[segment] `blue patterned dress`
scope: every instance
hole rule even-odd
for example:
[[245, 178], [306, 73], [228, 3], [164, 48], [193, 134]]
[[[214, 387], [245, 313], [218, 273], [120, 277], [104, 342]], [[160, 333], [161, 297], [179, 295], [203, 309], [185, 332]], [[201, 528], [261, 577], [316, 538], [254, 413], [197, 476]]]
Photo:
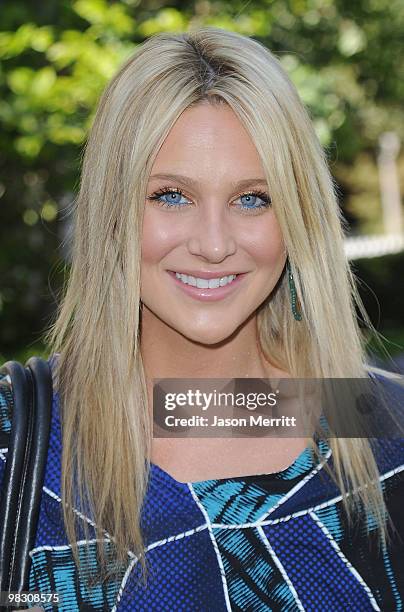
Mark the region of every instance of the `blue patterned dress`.
[[[60, 593], [63, 605], [42, 604], [45, 610], [58, 609], [62, 611], [221, 612], [301, 611], [324, 612], [380, 610], [384, 612], [404, 610], [404, 545], [395, 534], [387, 548], [378, 547], [375, 525], [370, 516], [358, 520], [349, 526], [343, 513], [340, 493], [324, 468], [325, 461], [332, 467], [333, 455], [325, 442], [320, 445], [322, 460], [318, 461], [308, 447], [287, 470], [272, 474], [209, 480], [187, 483], [179, 482], [152, 462], [147, 493], [142, 511], [142, 526], [149, 564], [153, 571], [145, 588], [139, 580], [139, 564], [131, 550], [120, 576], [90, 588], [86, 582], [87, 570], [96, 568], [96, 546], [94, 524], [89, 516], [80, 515], [80, 520], [89, 524], [91, 537], [91, 557], [78, 574], [62, 522], [60, 488], [61, 438], [58, 396], [55, 392], [53, 399], [51, 433], [35, 547], [31, 551], [30, 591]], [[404, 444], [402, 440], [379, 440], [374, 447], [387, 506], [398, 533], [404, 536], [404, 499], [402, 482], [404, 477]], [[10, 388], [3, 379], [0, 383], [0, 430], [10, 432], [13, 403]], [[7, 456], [7, 447], [0, 450], [0, 484]], [[84, 541], [79, 541], [80, 555], [84, 557]], [[113, 545], [106, 536], [105, 549]]]

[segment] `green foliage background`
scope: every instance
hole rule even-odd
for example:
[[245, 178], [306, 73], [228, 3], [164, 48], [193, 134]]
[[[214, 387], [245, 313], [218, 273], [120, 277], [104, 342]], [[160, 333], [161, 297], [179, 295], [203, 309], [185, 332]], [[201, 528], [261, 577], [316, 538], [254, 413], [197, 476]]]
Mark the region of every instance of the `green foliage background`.
[[[404, 64], [402, 50], [402, 33], [404, 29], [404, 4], [399, 0], [315, 0], [199, 1], [119, 0], [34, 1], [26, 2], [2, 2], [0, 28], [0, 237], [0, 359], [21, 358], [42, 353], [41, 335], [55, 306], [56, 292], [61, 285], [67, 250], [66, 219], [78, 185], [82, 148], [101, 91], [120, 65], [146, 37], [161, 31], [180, 31], [207, 24], [234, 30], [254, 37], [277, 54], [310, 111], [319, 137], [327, 151], [344, 212], [354, 232], [369, 233], [382, 231], [376, 164], [378, 136], [385, 130], [394, 130], [403, 138]], [[395, 257], [356, 263], [358, 276], [362, 271], [380, 303], [380, 314], [375, 315], [378, 328], [399, 345], [387, 347], [393, 353], [401, 350], [404, 342], [404, 290], [397, 277], [403, 271], [403, 258]], [[390, 278], [393, 297], [388, 302], [384, 278]], [[401, 154], [399, 161], [401, 182], [404, 183], [404, 158]]]

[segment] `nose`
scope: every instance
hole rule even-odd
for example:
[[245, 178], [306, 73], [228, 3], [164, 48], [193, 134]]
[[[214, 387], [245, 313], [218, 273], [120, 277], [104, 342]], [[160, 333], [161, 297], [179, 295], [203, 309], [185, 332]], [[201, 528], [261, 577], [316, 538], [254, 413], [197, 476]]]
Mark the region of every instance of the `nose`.
[[227, 257], [236, 253], [236, 241], [230, 220], [227, 218], [225, 213], [216, 202], [211, 206], [201, 207], [201, 214], [196, 221], [196, 225], [193, 226], [192, 231], [187, 243], [188, 250], [192, 254], [201, 257], [207, 261], [213, 263], [220, 263]]

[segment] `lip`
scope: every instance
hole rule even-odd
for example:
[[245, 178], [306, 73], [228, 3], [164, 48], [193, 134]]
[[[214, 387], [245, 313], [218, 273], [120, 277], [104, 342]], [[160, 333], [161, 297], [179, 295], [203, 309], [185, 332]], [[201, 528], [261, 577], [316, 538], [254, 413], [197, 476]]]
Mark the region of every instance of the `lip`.
[[[186, 294], [195, 299], [202, 301], [217, 301], [223, 299], [232, 293], [239, 287], [247, 273], [238, 273], [238, 276], [230, 283], [222, 287], [214, 288], [200, 288], [185, 284], [176, 277], [176, 273], [171, 271], [166, 271], [180, 289]], [[198, 278], [218, 278], [219, 274], [217, 272], [213, 274], [209, 273], [211, 276], [201, 275], [198, 273]], [[195, 273], [191, 274], [192, 273], [180, 272], [188, 275], [197, 276]], [[227, 273], [220, 276], [227, 276], [232, 273]]]
[[194, 271], [186, 270], [181, 269], [181, 270], [170, 271], [168, 272], [184, 274], [188, 276], [192, 276], [196, 278], [202, 278], [208, 280], [214, 278], [221, 278], [226, 276], [242, 274], [242, 273], [235, 271]]

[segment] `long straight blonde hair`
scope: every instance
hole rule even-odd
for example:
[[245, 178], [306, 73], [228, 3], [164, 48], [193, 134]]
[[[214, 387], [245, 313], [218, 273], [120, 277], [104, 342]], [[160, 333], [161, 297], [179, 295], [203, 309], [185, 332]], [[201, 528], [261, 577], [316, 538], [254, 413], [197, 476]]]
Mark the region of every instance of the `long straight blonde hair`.
[[[60, 398], [63, 443], [62, 466], [62, 503], [66, 532], [78, 565], [75, 509], [92, 515], [101, 535], [112, 534], [118, 568], [131, 549], [147, 574], [140, 519], [149, 476], [152, 431], [140, 345], [140, 273], [142, 218], [148, 180], [154, 158], [172, 126], [184, 110], [197, 103], [228, 104], [247, 128], [260, 156], [292, 268], [303, 319], [296, 323], [291, 312], [287, 274], [257, 314], [261, 348], [270, 361], [297, 378], [368, 377], [364, 344], [356, 318], [355, 303], [371, 328], [343, 250], [344, 225], [324, 153], [295, 88], [275, 57], [263, 45], [248, 37], [218, 28], [204, 27], [185, 33], [154, 35], [142, 44], [111, 81], [101, 99], [85, 150], [80, 191], [74, 207], [75, 226], [71, 268], [56, 317], [45, 337], [51, 352], [59, 354], [56, 380]], [[348, 514], [353, 511], [348, 502], [354, 498], [371, 508], [383, 532], [385, 509], [375, 460], [367, 439], [333, 439], [331, 443], [337, 480], [344, 497]], [[100, 536], [99, 553], [103, 568], [105, 550]]]

